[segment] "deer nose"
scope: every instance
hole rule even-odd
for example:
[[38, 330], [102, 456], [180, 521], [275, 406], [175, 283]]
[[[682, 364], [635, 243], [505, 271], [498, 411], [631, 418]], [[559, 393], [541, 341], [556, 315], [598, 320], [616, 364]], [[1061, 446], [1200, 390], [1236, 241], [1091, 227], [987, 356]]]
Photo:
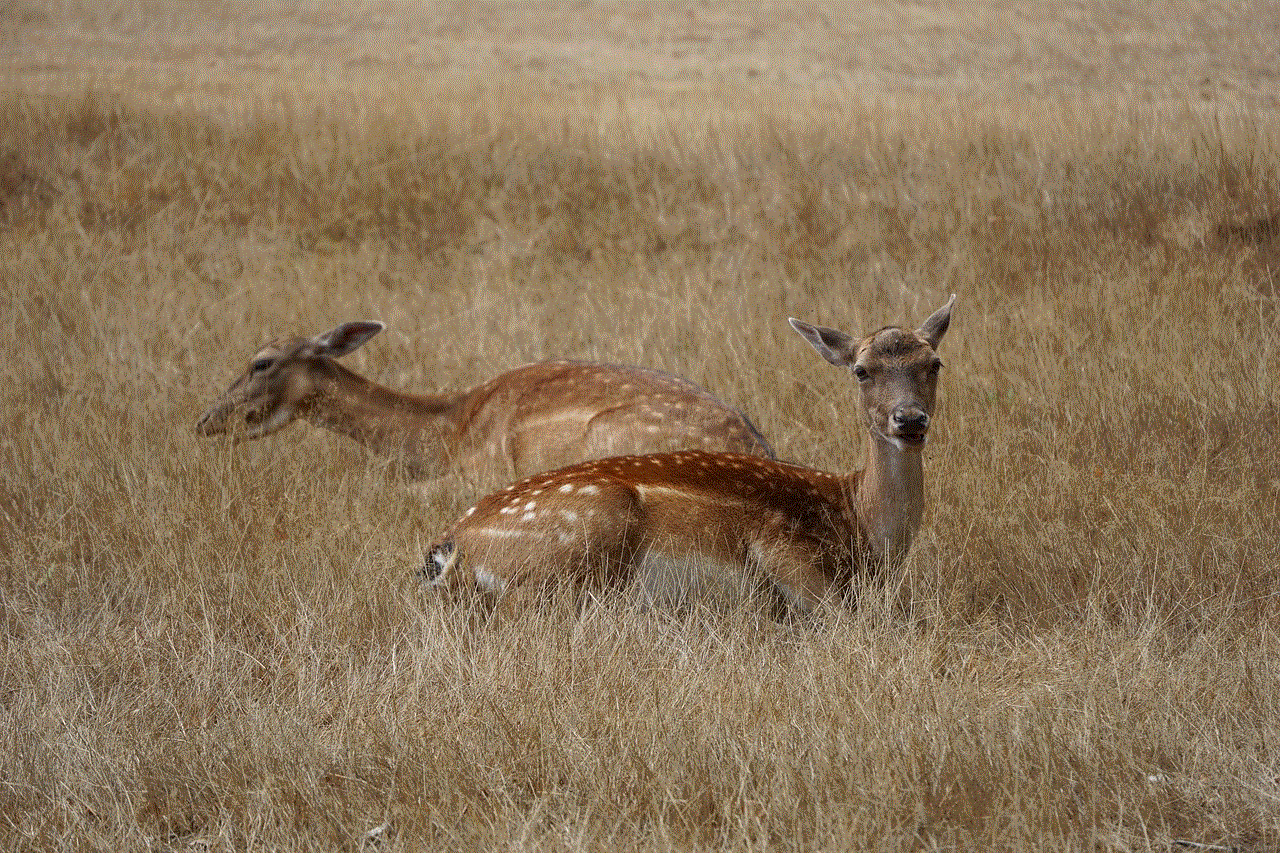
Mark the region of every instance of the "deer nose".
[[892, 420], [896, 429], [908, 433], [922, 433], [927, 430], [929, 422], [929, 415], [916, 406], [897, 408], [892, 415]]
[[201, 436], [213, 436], [226, 431], [226, 420], [216, 407], [204, 412], [200, 417], [195, 428], [197, 434]]

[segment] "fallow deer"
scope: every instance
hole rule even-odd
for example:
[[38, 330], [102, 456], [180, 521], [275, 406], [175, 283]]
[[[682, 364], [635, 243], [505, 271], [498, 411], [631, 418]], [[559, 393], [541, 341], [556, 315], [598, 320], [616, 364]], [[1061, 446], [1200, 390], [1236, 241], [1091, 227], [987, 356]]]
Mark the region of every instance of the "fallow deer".
[[839, 331], [790, 319], [791, 324], [830, 364], [849, 369], [858, 387], [860, 415], [866, 430], [866, 468], [844, 476], [747, 455], [697, 450], [596, 460], [533, 476], [483, 498], [429, 548], [421, 574], [429, 584], [460, 594], [475, 592], [507, 601], [503, 608], [517, 607], [549, 583], [565, 582], [590, 589], [632, 585], [646, 604], [676, 604], [762, 592], [803, 614], [850, 591], [855, 577], [901, 559], [920, 526], [923, 507], [922, 454], [934, 408], [940, 361], [935, 352], [949, 325], [955, 295], [918, 328], [884, 327], [859, 340]]
[[411, 477], [438, 477], [450, 470], [491, 472], [510, 478], [598, 457], [689, 448], [725, 450], [772, 458], [772, 449], [748, 419], [684, 378], [654, 370], [585, 361], [553, 360], [516, 367], [471, 390], [417, 395], [388, 389], [345, 368], [335, 360], [359, 347], [384, 328], [382, 322], [348, 322], [315, 337], [273, 340], [254, 355], [241, 375], [200, 418], [195, 430], [206, 437], [225, 433], [247, 439], [264, 437], [300, 419], [348, 436], [376, 453], [396, 457]]

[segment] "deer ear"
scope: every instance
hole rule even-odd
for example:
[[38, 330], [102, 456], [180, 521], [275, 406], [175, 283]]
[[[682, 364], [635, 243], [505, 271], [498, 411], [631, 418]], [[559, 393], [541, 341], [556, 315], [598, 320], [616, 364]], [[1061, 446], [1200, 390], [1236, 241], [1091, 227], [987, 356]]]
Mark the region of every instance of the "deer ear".
[[856, 341], [849, 335], [838, 330], [809, 324], [794, 318], [789, 318], [790, 325], [809, 342], [812, 347], [830, 363], [837, 366], [846, 367], [856, 360]]
[[947, 303], [932, 314], [918, 329], [918, 333], [936, 350], [942, 338], [948, 330], [950, 322], [952, 307], [957, 297], [953, 293]]
[[356, 349], [385, 328], [383, 323], [375, 321], [355, 321], [342, 324], [329, 331], [314, 337], [310, 342], [316, 347], [316, 354], [335, 358], [340, 357]]

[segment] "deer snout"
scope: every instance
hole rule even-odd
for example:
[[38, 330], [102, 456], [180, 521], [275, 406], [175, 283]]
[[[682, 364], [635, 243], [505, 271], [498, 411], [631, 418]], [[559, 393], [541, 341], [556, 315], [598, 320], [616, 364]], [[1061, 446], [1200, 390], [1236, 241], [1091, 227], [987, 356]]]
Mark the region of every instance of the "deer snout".
[[929, 415], [916, 405], [898, 407], [891, 413], [891, 420], [896, 437], [912, 441], [923, 442], [929, 425]]
[[240, 425], [235, 420], [236, 410], [233, 406], [223, 402], [209, 408], [201, 415], [196, 424], [195, 431], [198, 435], [205, 437], [211, 437], [230, 434], [238, 434]]
[[198, 420], [194, 431], [201, 436], [211, 436], [222, 432], [220, 419], [215, 421], [215, 411], [211, 409], [203, 413]]

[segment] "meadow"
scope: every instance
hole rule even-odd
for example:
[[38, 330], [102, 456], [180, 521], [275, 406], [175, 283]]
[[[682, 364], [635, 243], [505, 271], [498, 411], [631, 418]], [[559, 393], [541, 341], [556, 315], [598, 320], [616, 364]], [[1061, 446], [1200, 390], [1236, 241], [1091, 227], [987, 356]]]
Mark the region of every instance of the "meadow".
[[[0, 700], [0, 848], [8, 850], [1270, 850], [1280, 845], [1280, 120], [1280, 7], [1273, 3], [937, 4], [188, 3], [10, 3], [0, 6]], [[389, 328], [346, 361], [396, 389], [463, 388], [525, 361], [564, 355], [671, 369], [747, 412], [783, 458], [835, 471], [861, 466], [862, 431], [851, 385], [786, 326], [787, 315], [858, 333], [923, 317], [958, 293], [927, 456], [925, 528], [903, 567], [848, 608], [793, 622], [750, 611], [657, 613], [606, 600], [581, 610], [564, 603], [483, 627], [418, 584], [423, 547], [478, 496], [474, 471], [417, 491], [349, 442], [303, 425], [235, 447], [195, 436], [195, 420], [264, 340], [370, 318]]]

